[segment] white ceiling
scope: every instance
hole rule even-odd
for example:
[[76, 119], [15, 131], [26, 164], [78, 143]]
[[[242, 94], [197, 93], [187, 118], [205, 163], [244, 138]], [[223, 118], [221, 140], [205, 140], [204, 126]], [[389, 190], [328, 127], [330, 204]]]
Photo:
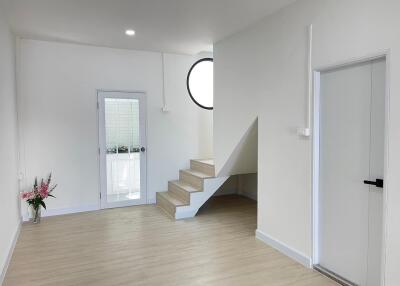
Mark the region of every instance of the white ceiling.
[[[195, 54], [202, 51], [211, 51], [213, 43], [238, 31], [285, 6], [296, 0], [9, 0], [11, 5], [10, 16], [12, 26], [17, 35], [28, 38], [63, 41], [120, 48], [135, 49], [190, 54]], [[123, 32], [128, 28], [136, 29], [136, 36], [129, 38]]]

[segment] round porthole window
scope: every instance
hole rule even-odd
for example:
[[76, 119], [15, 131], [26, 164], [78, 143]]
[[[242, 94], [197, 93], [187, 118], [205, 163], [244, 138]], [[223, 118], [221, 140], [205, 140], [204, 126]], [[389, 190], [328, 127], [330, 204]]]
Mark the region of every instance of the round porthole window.
[[212, 110], [213, 108], [213, 58], [203, 58], [194, 63], [192, 67], [191, 67], [187, 76], [187, 88], [190, 96], [194, 103], [200, 107], [205, 109]]

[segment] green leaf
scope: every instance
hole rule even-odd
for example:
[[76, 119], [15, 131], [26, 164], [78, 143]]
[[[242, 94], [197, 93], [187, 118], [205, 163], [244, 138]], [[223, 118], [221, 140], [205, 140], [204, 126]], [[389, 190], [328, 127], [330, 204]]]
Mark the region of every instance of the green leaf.
[[44, 209], [46, 209], [46, 205], [45, 205], [44, 201], [40, 201], [40, 205], [42, 205]]

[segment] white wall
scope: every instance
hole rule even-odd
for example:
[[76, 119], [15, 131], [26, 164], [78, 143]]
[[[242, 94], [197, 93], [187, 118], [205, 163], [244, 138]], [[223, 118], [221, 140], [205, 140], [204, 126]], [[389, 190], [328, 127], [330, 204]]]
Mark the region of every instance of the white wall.
[[178, 178], [178, 170], [189, 166], [189, 158], [212, 157], [212, 112], [200, 109], [191, 100], [186, 91], [186, 73], [197, 58], [183, 55], [165, 55], [165, 83], [168, 113], [162, 113], [162, 58], [160, 53], [114, 49], [30, 40], [21, 40], [19, 44], [19, 111], [21, 136], [21, 171], [25, 174], [24, 187], [29, 186], [35, 176], [45, 176], [49, 171], [53, 171], [54, 179], [59, 185], [55, 193], [57, 199], [48, 199], [48, 209], [53, 210], [92, 208], [98, 207], [99, 187], [98, 139], [96, 99], [96, 89], [139, 90], [147, 92], [147, 152], [148, 166], [147, 174], [148, 198], [154, 203], [156, 192], [167, 190], [167, 181]]
[[[220, 156], [217, 157], [215, 169], [218, 176], [225, 176], [241, 174], [249, 174], [257, 172], [258, 140], [258, 120], [254, 120], [254, 121], [243, 134], [238, 142], [236, 141], [234, 148], [226, 159], [222, 161]], [[222, 151], [226, 151], [221, 143], [229, 144], [233, 141], [226, 141], [220, 142], [225, 138], [223, 134], [232, 134], [228, 129], [229, 124], [225, 124], [223, 120], [222, 128], [217, 129], [219, 133], [215, 135], [217, 139], [215, 142], [215, 146], [217, 146], [222, 156]], [[222, 135], [221, 132], [224, 132]]]
[[3, 277], [5, 268], [13, 241], [19, 228], [20, 220], [18, 212], [18, 200], [17, 161], [17, 148], [18, 150], [17, 133], [16, 98], [15, 77], [15, 36], [10, 32], [5, 13], [3, 4], [0, 0], [0, 132], [1, 136], [0, 145], [0, 200], [1, 204], [0, 211], [0, 283], [1, 284]]
[[214, 45], [215, 68], [215, 87], [214, 134], [216, 161], [220, 166], [225, 162], [241, 137], [253, 120], [258, 116], [258, 229], [270, 237], [283, 243], [306, 257], [311, 257], [311, 141], [303, 139], [296, 135], [296, 127], [304, 127], [306, 104], [307, 24], [314, 23], [314, 68], [322, 67], [345, 62], [390, 50], [389, 67], [390, 108], [389, 137], [389, 159], [386, 186], [388, 198], [387, 224], [385, 256], [386, 264], [385, 273], [386, 285], [400, 285], [400, 276], [398, 272], [400, 257], [400, 175], [400, 90], [400, 30], [400, 2], [396, 0], [302, 0], [265, 19], [252, 27]]

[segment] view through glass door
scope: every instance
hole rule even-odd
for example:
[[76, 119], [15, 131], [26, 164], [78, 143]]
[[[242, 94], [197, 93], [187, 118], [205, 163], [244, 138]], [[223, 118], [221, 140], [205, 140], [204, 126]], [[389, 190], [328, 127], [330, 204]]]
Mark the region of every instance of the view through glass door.
[[101, 204], [102, 208], [121, 207], [146, 203], [146, 159], [145, 104], [145, 96], [143, 93], [129, 92], [110, 92], [102, 91], [98, 93], [99, 107], [100, 168], [101, 172]]

